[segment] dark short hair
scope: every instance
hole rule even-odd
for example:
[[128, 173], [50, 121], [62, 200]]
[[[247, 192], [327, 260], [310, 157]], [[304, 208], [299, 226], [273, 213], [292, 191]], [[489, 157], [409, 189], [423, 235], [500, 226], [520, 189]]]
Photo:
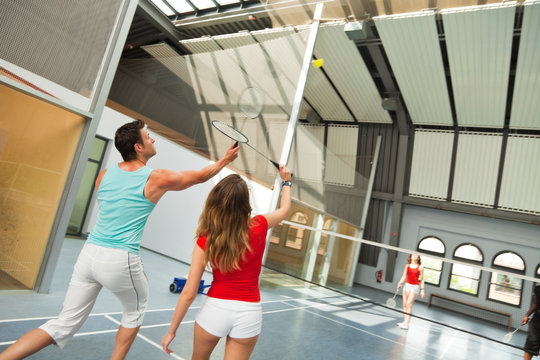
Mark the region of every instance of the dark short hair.
[[115, 146], [120, 153], [124, 161], [128, 161], [132, 160], [136, 158], [136, 153], [134, 147], [136, 143], [142, 144], [143, 142], [141, 135], [140, 130], [145, 127], [144, 121], [140, 120], [136, 120], [129, 123], [127, 123], [118, 128], [115, 134], [115, 138], [114, 140]]

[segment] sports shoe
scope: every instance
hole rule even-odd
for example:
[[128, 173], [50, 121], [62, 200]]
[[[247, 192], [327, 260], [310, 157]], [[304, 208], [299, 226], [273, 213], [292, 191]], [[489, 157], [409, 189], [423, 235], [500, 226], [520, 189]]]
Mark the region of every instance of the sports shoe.
[[397, 323], [397, 326], [401, 327], [402, 326], [406, 323], [402, 322], [399, 322], [401, 323]]
[[409, 326], [408, 328], [408, 324], [402, 323], [400, 323], [399, 326], [401, 329], [408, 330]]

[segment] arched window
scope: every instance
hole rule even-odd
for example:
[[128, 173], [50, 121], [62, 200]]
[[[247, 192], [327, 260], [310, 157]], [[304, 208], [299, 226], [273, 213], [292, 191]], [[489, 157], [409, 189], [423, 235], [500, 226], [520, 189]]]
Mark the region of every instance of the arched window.
[[[523, 280], [514, 276], [510, 275], [493, 272], [491, 275], [488, 297], [489, 299], [518, 306], [521, 304], [521, 296], [522, 292]], [[509, 251], [505, 251], [496, 255], [493, 260], [492, 267], [511, 272], [523, 274], [525, 273], [525, 264], [522, 258], [516, 253]]]
[[[481, 273], [481, 270], [473, 266], [469, 266], [464, 264], [453, 264], [451, 272], [449, 288], [450, 289], [468, 294], [478, 295], [478, 290]], [[463, 244], [458, 246], [454, 252], [453, 258], [461, 261], [468, 262], [473, 264], [482, 265], [483, 261], [483, 255], [479, 248], [472, 244]]]
[[[285, 244], [286, 247], [291, 248], [297, 250], [301, 250], [303, 243], [305, 229], [303, 228], [297, 227], [290, 225], [287, 232], [287, 236]], [[308, 223], [308, 218], [307, 214], [298, 211], [298, 212], [293, 213], [290, 219], [291, 222], [295, 222], [300, 224], [304, 224], [304, 225]]]
[[[443, 267], [443, 261], [438, 259], [433, 258], [428, 256], [421, 256], [422, 264], [424, 268], [424, 282], [434, 285], [439, 286]], [[430, 254], [442, 257], [446, 256], [445, 255], [445, 246], [443, 242], [437, 237], [429, 236], [421, 240], [418, 245], [418, 251], [423, 253]]]

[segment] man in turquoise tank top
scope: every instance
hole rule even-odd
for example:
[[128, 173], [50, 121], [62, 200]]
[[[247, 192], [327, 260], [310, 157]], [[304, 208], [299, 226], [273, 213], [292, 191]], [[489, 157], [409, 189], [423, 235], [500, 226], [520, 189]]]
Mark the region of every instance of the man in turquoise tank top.
[[123, 310], [122, 320], [116, 336], [116, 342], [111, 359], [124, 359], [139, 330], [145, 313], [148, 294], [148, 285], [139, 253], [143, 231], [148, 217], [162, 196], [168, 191], [179, 191], [209, 180], [238, 156], [238, 147], [232, 145], [222, 159], [200, 170], [175, 171], [162, 169], [152, 170], [146, 166], [147, 161], [156, 154], [154, 143], [142, 120], [136, 120], [120, 127], [115, 133], [115, 146], [121, 154], [124, 161], [102, 171], [96, 181], [96, 185], [99, 207], [98, 220], [83, 248], [76, 263], [61, 313], [58, 317], [27, 333], [0, 355], [0, 360], [24, 358], [54, 343], [62, 349], [84, 323], [90, 313], [101, 288], [105, 287], [115, 294], [122, 304]]

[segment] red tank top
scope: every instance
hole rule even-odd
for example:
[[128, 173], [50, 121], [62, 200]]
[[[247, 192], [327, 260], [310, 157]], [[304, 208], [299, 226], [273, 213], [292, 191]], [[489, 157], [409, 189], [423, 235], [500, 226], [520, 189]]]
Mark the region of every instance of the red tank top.
[[412, 285], [418, 285], [419, 283], [420, 265], [419, 265], [415, 268], [411, 268], [410, 265], [407, 268], [407, 277], [406, 282]]
[[[224, 274], [216, 268], [212, 268], [213, 276], [213, 280], [207, 295], [211, 297], [230, 300], [234, 300], [250, 302], [260, 302], [259, 283], [259, 276], [261, 269], [263, 253], [265, 249], [266, 237], [268, 226], [266, 218], [260, 214], [251, 219], [249, 235], [250, 245], [252, 251], [247, 253], [246, 259], [240, 261], [239, 265], [241, 269]], [[197, 239], [197, 245], [205, 251], [206, 237], [202, 236]]]

